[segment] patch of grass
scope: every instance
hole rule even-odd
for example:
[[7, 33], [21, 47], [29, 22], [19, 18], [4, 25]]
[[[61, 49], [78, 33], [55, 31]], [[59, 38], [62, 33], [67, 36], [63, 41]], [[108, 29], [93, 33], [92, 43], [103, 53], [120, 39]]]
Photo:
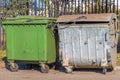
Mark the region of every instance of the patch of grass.
[[120, 61], [120, 53], [117, 54], [117, 59], [119, 59]]
[[0, 51], [0, 61], [2, 61], [5, 56], [6, 58], [6, 51], [4, 50], [5, 51]]
[[118, 31], [120, 31], [120, 22], [118, 25]]
[[118, 20], [118, 31], [120, 31], [120, 20]]

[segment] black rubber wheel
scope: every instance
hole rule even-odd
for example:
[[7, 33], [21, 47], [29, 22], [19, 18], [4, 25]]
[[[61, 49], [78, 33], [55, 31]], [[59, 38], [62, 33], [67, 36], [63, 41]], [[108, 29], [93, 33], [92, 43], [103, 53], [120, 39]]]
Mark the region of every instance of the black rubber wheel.
[[45, 67], [40, 67], [41, 72], [44, 73], [48, 73], [49, 71], [49, 66], [47, 65], [43, 66]]
[[18, 64], [14, 63], [14, 67], [10, 65], [10, 71], [13, 72], [17, 72], [19, 68]]

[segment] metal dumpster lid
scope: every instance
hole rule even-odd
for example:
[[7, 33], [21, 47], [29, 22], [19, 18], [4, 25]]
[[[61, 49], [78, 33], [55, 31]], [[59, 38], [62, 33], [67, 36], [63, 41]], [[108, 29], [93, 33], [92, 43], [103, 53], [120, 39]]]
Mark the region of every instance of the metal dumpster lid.
[[73, 15], [63, 15], [59, 17], [57, 21], [58, 23], [71, 22], [110, 22], [112, 19], [116, 19], [116, 14], [112, 13], [104, 14], [106, 13], [102, 14], [87, 14]]

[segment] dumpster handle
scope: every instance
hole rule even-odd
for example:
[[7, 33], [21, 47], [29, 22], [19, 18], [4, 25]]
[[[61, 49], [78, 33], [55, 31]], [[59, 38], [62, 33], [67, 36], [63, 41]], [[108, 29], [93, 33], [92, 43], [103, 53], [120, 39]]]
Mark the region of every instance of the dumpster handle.
[[31, 19], [27, 20], [25, 21], [27, 22], [31, 22], [33, 20]]
[[107, 41], [107, 33], [105, 33], [105, 41]]
[[[73, 22], [73, 24], [78, 20], [83, 19], [87, 19], [87, 16], [86, 16], [82, 15], [84, 16], [79, 16], [78, 18], [68, 21], [63, 24], [64, 25], [70, 22]], [[68, 26], [64, 28], [59, 28], [59, 29], [60, 29], [64, 29], [70, 27]], [[57, 27], [53, 29], [58, 29]]]
[[76, 20], [87, 19], [87, 16], [81, 16], [75, 19]]

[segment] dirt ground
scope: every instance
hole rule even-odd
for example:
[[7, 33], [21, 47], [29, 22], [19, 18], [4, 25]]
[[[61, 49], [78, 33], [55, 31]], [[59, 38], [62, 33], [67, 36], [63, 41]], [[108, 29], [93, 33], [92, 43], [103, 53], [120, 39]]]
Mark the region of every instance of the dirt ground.
[[4, 68], [1, 68], [0, 71], [0, 80], [120, 80], [120, 71], [115, 71], [117, 72], [111, 71], [113, 72], [109, 71], [108, 71], [106, 75], [103, 75], [101, 71], [103, 70], [97, 69], [82, 69], [76, 70], [71, 74], [67, 74], [63, 72], [61, 72], [57, 70], [56, 71], [54, 70], [50, 70], [50, 72], [48, 73], [42, 73], [38, 70], [30, 70], [22, 69], [17, 72], [11, 72], [8, 70]]

